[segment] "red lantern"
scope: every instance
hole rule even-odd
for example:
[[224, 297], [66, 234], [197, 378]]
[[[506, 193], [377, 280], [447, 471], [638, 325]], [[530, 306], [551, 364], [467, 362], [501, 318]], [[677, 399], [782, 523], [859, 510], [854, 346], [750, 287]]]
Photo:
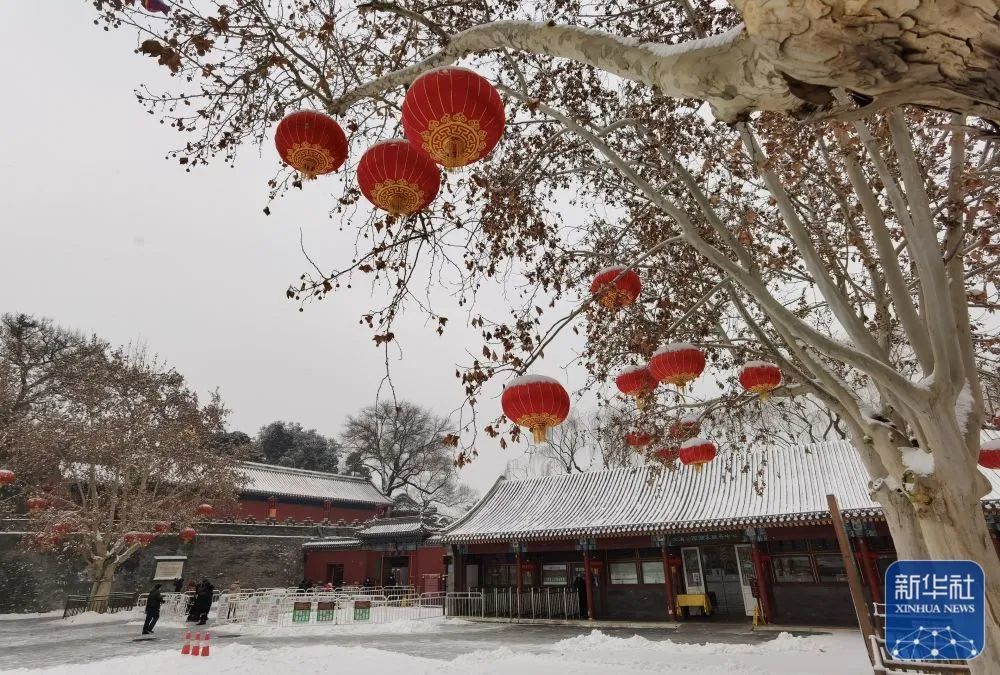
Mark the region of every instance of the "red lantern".
[[701, 424], [697, 417], [687, 417], [674, 422], [669, 428], [669, 435], [671, 439], [678, 441], [685, 441], [697, 436], [701, 430]]
[[642, 449], [651, 443], [653, 439], [652, 435], [641, 432], [633, 432], [625, 434], [624, 439], [625, 443], [641, 452]]
[[141, 533], [137, 531], [130, 531], [123, 534], [123, 540], [127, 545], [131, 545], [135, 544], [140, 543], [141, 537]]
[[766, 400], [771, 392], [779, 387], [783, 381], [780, 369], [774, 364], [761, 361], [752, 361], [745, 364], [739, 374], [739, 380], [744, 389], [758, 394], [761, 398]]
[[636, 399], [637, 406], [640, 410], [645, 408], [653, 392], [658, 385], [658, 381], [651, 374], [647, 366], [636, 366], [625, 369], [617, 376], [615, 381], [618, 388], [621, 392]]
[[10, 470], [4, 469], [0, 469], [0, 487], [3, 487], [7, 485], [15, 482], [16, 476], [14, 472]]
[[407, 215], [423, 210], [436, 198], [440, 185], [440, 171], [429, 156], [404, 139], [396, 139], [376, 144], [366, 151], [359, 163], [357, 171], [358, 182], [364, 196], [377, 207], [394, 215]]
[[148, 546], [155, 541], [156, 534], [151, 532], [139, 532], [138, 535], [138, 541], [140, 545], [144, 547]]
[[153, 524], [153, 528], [154, 532], [159, 533], [164, 533], [169, 532], [171, 526], [169, 522], [159, 521]]
[[504, 106], [495, 87], [477, 73], [464, 68], [449, 66], [429, 71], [416, 79], [408, 89], [402, 107], [402, 122], [405, 134], [413, 145], [425, 151], [433, 161], [447, 168], [455, 168], [468, 165], [486, 156], [497, 144], [502, 136], [505, 124]]
[[714, 443], [703, 438], [694, 438], [680, 445], [679, 454], [679, 458], [682, 464], [687, 465], [693, 465], [696, 471], [701, 471], [703, 465], [713, 460], [717, 454], [717, 449]]
[[34, 513], [46, 509], [49, 505], [49, 501], [41, 497], [32, 497], [26, 500], [26, 505], [29, 512]]
[[655, 451], [655, 457], [662, 463], [668, 466], [673, 464], [678, 457], [678, 449], [675, 447], [665, 447]]
[[73, 527], [72, 523], [65, 521], [60, 521], [53, 524], [51, 528], [53, 532], [59, 535], [63, 535], [68, 534], [72, 531]]
[[706, 364], [706, 356], [704, 351], [692, 345], [684, 343], [666, 345], [655, 353], [649, 363], [650, 372], [658, 381], [682, 388], [695, 379], [703, 372]]
[[183, 542], [188, 543], [192, 541], [196, 537], [197, 533], [193, 528], [188, 527], [182, 529], [179, 533], [179, 537]]
[[335, 171], [346, 161], [348, 150], [347, 138], [339, 124], [331, 118], [318, 112], [304, 110], [291, 113], [280, 122], [275, 133], [275, 145], [282, 160], [310, 179]]
[[995, 469], [1000, 469], [1000, 440], [991, 440], [982, 444], [978, 459], [978, 464], [984, 468]]
[[620, 266], [612, 266], [599, 271], [592, 282], [590, 291], [605, 308], [614, 310], [631, 305], [636, 301], [640, 294], [642, 285], [640, 276], [633, 270], [626, 270]]
[[505, 415], [516, 424], [530, 429], [536, 443], [545, 442], [547, 435], [547, 430], [563, 422], [569, 414], [570, 402], [568, 393], [562, 385], [554, 379], [546, 376], [528, 375], [512, 380], [504, 389], [501, 402]]
[[196, 512], [198, 516], [206, 517], [211, 516], [214, 512], [214, 508], [210, 504], [204, 503], [196, 507]]

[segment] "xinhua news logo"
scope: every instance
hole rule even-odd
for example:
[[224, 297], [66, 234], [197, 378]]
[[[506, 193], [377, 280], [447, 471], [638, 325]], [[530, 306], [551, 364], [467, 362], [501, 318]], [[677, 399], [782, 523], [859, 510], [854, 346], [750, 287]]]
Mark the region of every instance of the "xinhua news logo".
[[885, 576], [886, 615], [885, 622], [886, 648], [895, 659], [917, 661], [974, 659], [983, 652], [985, 639], [985, 595], [984, 572], [978, 563], [970, 561], [899, 560], [890, 565]]

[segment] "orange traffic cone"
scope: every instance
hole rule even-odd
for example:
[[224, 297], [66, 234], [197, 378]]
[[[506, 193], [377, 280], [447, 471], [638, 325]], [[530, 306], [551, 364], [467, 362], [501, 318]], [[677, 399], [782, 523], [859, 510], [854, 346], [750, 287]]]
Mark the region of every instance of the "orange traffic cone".
[[206, 631], [204, 640], [204, 644], [201, 651], [201, 656], [205, 657], [209, 656], [210, 646], [210, 632]]
[[184, 637], [185, 642], [182, 648], [181, 653], [183, 655], [189, 655], [191, 652], [191, 630], [187, 630]]
[[201, 651], [201, 635], [200, 631], [195, 633], [195, 643], [190, 654], [194, 656], [199, 656]]

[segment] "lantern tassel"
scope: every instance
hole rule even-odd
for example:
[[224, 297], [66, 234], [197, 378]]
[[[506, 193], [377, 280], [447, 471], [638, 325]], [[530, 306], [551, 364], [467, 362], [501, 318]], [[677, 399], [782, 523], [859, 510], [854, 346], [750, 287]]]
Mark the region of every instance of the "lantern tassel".
[[694, 469], [696, 473], [700, 473], [702, 471], [704, 464], [702, 463], [698, 463], [694, 465]]
[[543, 426], [536, 426], [531, 429], [532, 435], [534, 440], [536, 444], [544, 443], [547, 439], [547, 427]]

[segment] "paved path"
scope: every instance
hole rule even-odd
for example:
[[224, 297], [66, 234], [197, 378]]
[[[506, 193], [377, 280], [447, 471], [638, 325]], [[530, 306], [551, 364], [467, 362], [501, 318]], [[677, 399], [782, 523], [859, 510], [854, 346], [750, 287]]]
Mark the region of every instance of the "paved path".
[[[112, 657], [180, 649], [184, 624], [169, 622], [156, 627], [157, 640], [138, 640], [142, 622], [129, 617], [114, 616], [101, 623], [72, 624], [59, 618], [37, 618], [0, 621], [0, 671], [22, 667], [39, 667], [88, 662]], [[434, 633], [374, 634], [326, 633], [276, 636], [243, 634], [233, 625], [212, 634], [213, 646], [237, 642], [265, 649], [296, 645], [329, 644], [348, 646], [361, 646], [437, 659], [451, 659], [474, 650], [490, 650], [505, 646], [517, 651], [542, 652], [557, 641], [590, 632], [589, 628], [573, 626], [471, 623], [444, 624]], [[669, 639], [679, 642], [757, 643], [773, 639], [778, 633], [752, 632], [748, 624], [687, 623], [678, 628], [626, 629], [602, 628], [603, 633], [621, 637], [629, 637], [637, 634], [651, 640]]]

